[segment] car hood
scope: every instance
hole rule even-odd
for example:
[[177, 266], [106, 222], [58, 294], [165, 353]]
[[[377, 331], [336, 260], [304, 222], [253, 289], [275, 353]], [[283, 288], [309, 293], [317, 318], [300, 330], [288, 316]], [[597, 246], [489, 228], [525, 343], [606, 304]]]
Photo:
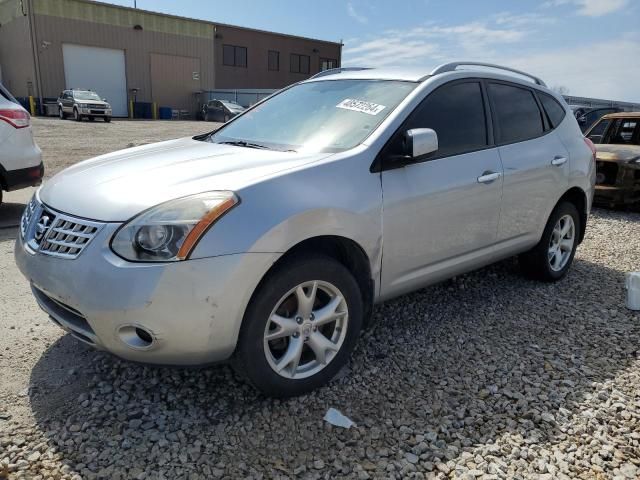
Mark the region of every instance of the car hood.
[[640, 158], [640, 145], [598, 144], [596, 145], [596, 156], [598, 160], [621, 162], [625, 162]]
[[145, 209], [171, 199], [212, 190], [238, 190], [259, 180], [277, 173], [325, 158], [331, 154], [306, 154], [255, 149], [229, 145], [215, 144], [190, 138], [184, 138], [127, 149], [97, 157], [79, 163], [64, 170], [45, 183], [39, 192], [39, 199], [52, 208], [69, 214], [94, 220], [116, 222], [125, 221]]

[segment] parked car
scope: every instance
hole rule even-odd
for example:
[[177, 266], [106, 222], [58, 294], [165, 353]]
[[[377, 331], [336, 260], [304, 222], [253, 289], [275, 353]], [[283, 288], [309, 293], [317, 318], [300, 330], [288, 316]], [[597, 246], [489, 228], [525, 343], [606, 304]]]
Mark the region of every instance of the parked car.
[[588, 107], [577, 107], [573, 109], [574, 115], [575, 115], [582, 132], [585, 132], [599, 120], [604, 115], [622, 111], [622, 109], [617, 107], [590, 108]]
[[640, 112], [621, 112], [606, 115], [587, 132], [586, 136], [595, 143], [597, 162], [597, 171], [595, 191], [595, 201], [600, 204], [614, 207], [633, 204], [640, 202]]
[[81, 121], [85, 117], [92, 121], [96, 118], [102, 118], [106, 122], [110, 122], [112, 117], [112, 110], [111, 106], [106, 100], [101, 98], [96, 92], [89, 90], [72, 89], [68, 90], [64, 90], [60, 95], [57, 101], [59, 118], [64, 119], [70, 115], [77, 121]]
[[32, 132], [30, 115], [0, 82], [0, 203], [2, 203], [2, 191], [11, 191], [40, 184], [44, 173], [41, 151], [34, 141]]
[[595, 167], [593, 144], [584, 138], [566, 102], [533, 76], [531, 83], [503, 68], [503, 74], [464, 62], [444, 65], [432, 71], [357, 69], [333, 69], [284, 89], [213, 133], [114, 152], [77, 164], [56, 175], [37, 192], [25, 213], [15, 248], [16, 263], [30, 282], [37, 301], [53, 320], [83, 342], [127, 359], [152, 363], [190, 365], [229, 360], [256, 386], [268, 395], [289, 396], [309, 391], [329, 381], [346, 362], [363, 327], [369, 323], [373, 304], [518, 254], [524, 273], [546, 282], [564, 278], [583, 238], [592, 201]]
[[245, 111], [245, 107], [231, 101], [221, 100], [210, 100], [203, 106], [202, 117], [205, 121], [220, 122], [226, 122], [237, 115]]

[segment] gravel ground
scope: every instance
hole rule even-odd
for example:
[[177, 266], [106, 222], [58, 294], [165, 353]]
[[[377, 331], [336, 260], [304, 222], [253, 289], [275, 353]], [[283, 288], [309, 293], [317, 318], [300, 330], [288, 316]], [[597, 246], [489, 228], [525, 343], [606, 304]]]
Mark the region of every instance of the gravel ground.
[[[327, 387], [306, 396], [286, 401], [265, 399], [237, 378], [226, 365], [200, 369], [171, 369], [131, 364], [89, 349], [51, 324], [37, 308], [11, 257], [16, 229], [0, 230], [0, 348], [0, 477], [41, 479], [308, 478], [442, 478], [640, 479], [640, 313], [625, 309], [624, 272], [640, 269], [640, 214], [595, 210], [569, 276], [556, 285], [541, 284], [522, 279], [513, 259], [385, 303], [375, 309], [375, 326], [362, 336], [348, 368]], [[122, 122], [121, 139], [104, 138], [104, 149], [137, 141], [133, 125], [148, 138], [168, 138], [173, 122]], [[337, 408], [357, 424], [349, 430], [332, 427], [321, 419], [329, 407]], [[47, 161], [60, 162], [62, 152], [52, 155], [40, 129], [59, 128], [48, 121], [36, 123], [36, 132]]]

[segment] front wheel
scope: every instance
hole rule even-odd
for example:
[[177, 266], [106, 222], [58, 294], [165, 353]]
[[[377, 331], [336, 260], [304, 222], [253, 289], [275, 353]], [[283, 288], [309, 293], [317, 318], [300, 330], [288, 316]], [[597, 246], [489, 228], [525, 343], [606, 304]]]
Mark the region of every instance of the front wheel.
[[249, 379], [252, 384], [268, 396], [287, 397], [303, 394], [321, 386], [329, 381], [347, 361], [359, 335], [363, 317], [363, 305], [361, 292], [352, 274], [340, 263], [329, 257], [317, 256], [309, 258], [298, 258], [285, 262], [268, 275], [256, 292], [245, 314], [234, 363], [235, 368]]
[[81, 116], [76, 108], [74, 108], [73, 112], [74, 120], [80, 122], [82, 121], [82, 116]]
[[59, 118], [63, 120], [67, 117], [66, 116], [62, 108], [60, 107], [59, 107], [58, 111], [59, 115]]
[[567, 202], [562, 202], [554, 210], [549, 218], [540, 241], [533, 249], [520, 256], [520, 265], [524, 273], [531, 278], [543, 281], [550, 282], [559, 280], [566, 275], [573, 261], [578, 243], [579, 233], [581, 229], [580, 216], [574, 204]]
[[109, 123], [111, 122], [111, 117], [109, 116], [105, 116], [104, 118], [104, 122]]

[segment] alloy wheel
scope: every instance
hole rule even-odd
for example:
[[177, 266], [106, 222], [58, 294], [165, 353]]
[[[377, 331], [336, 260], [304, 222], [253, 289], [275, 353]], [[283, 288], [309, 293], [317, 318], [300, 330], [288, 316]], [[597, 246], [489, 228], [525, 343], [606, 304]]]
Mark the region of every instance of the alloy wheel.
[[280, 375], [289, 379], [302, 379], [314, 375], [326, 367], [339, 352], [346, 337], [349, 318], [347, 304], [343, 295], [338, 288], [329, 282], [319, 281], [308, 281], [297, 286], [289, 291], [278, 301], [269, 318], [265, 327], [263, 340], [265, 356], [271, 368]]
[[572, 215], [563, 215], [557, 222], [552, 232], [548, 250], [548, 257], [549, 265], [552, 270], [557, 272], [562, 270], [567, 264], [571, 256], [575, 243], [575, 224]]

